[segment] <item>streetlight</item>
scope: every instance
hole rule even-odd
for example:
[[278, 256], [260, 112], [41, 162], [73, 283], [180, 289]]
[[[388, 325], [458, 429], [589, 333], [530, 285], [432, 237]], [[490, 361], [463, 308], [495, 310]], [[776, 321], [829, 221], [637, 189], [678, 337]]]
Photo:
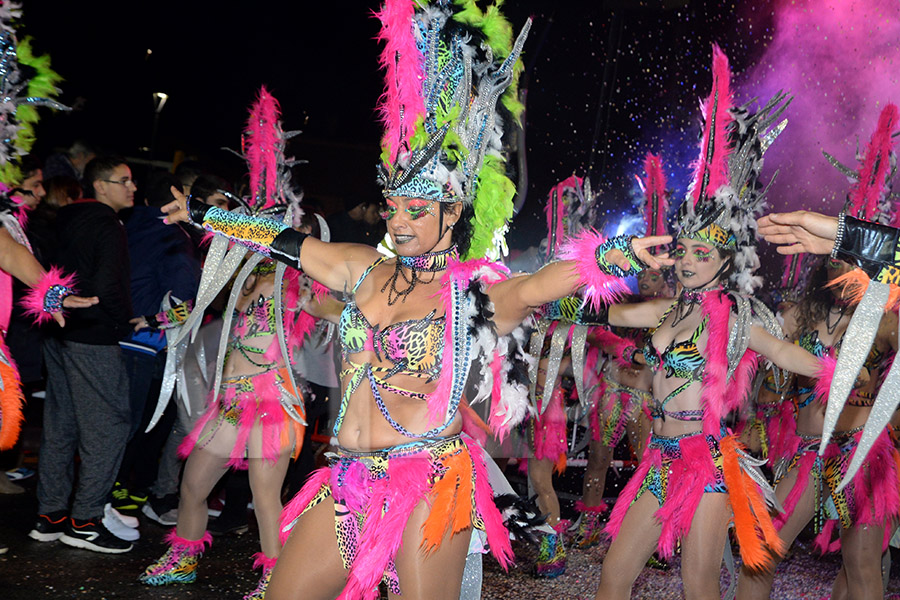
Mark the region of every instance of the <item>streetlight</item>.
[[153, 124], [150, 145], [150, 154], [149, 158], [152, 164], [154, 157], [158, 126], [159, 117], [168, 99], [168, 94], [161, 92], [155, 92], [153, 95], [154, 109]]

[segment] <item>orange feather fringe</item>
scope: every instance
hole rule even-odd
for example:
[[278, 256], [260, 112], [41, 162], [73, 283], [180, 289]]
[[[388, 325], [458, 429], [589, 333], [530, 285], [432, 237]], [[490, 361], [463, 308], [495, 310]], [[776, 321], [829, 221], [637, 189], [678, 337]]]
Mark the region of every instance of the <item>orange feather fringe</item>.
[[763, 497], [755, 482], [741, 470], [737, 451], [744, 448], [734, 435], [723, 437], [719, 444], [723, 459], [723, 472], [730, 502], [733, 510], [735, 530], [744, 564], [753, 569], [763, 568], [772, 564], [772, 553], [784, 554], [785, 547], [774, 526]]
[[[841, 288], [843, 298], [855, 305], [861, 301], [868, 287], [870, 280], [869, 276], [865, 272], [857, 268], [839, 277], [828, 283], [827, 287]], [[889, 297], [885, 307], [885, 311], [896, 309], [900, 304], [900, 287], [894, 285], [890, 285]]]
[[428, 554], [440, 545], [448, 530], [453, 534], [463, 531], [472, 525], [473, 495], [473, 474], [472, 459], [467, 451], [462, 451], [443, 460], [443, 466], [446, 470], [443, 476], [433, 484], [430, 496], [431, 511], [422, 528], [423, 536], [421, 546]]
[[[20, 433], [23, 418], [22, 409], [24, 402], [24, 397], [18, 372], [15, 365], [10, 358], [10, 365], [0, 362], [0, 377], [3, 383], [3, 389], [0, 393], [0, 450], [8, 450], [14, 446]], [[0, 345], [8, 358], [9, 354], [1, 340]]]

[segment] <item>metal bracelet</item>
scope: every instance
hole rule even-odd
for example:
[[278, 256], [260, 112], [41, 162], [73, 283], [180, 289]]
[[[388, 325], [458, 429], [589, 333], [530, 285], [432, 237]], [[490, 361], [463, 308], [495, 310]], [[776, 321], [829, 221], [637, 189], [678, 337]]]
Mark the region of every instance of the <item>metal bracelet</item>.
[[838, 256], [846, 228], [845, 221], [846, 213], [841, 212], [838, 217], [838, 222], [834, 245], [831, 252], [831, 258], [838, 258]]

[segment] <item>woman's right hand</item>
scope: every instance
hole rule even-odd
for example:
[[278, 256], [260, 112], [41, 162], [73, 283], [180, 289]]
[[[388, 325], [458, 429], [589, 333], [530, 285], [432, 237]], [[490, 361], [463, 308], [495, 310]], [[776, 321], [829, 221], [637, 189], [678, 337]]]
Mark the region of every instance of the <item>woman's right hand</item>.
[[189, 215], [187, 207], [187, 199], [183, 193], [175, 187], [173, 185], [170, 190], [175, 200], [161, 207], [161, 211], [165, 214], [164, 223], [169, 224], [180, 222], [185, 222], [189, 221]]
[[795, 211], [787, 213], [774, 213], [764, 216], [758, 220], [758, 231], [768, 242], [778, 244], [777, 252], [786, 255], [807, 252], [815, 254], [830, 254], [834, 246], [838, 223], [837, 217], [832, 217], [809, 211]]

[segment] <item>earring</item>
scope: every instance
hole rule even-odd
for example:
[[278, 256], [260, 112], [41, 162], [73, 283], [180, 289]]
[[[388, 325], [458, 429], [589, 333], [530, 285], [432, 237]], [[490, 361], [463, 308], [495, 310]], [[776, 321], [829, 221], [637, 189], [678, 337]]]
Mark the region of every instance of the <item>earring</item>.
[[448, 228], [451, 229], [453, 229], [456, 223], [455, 222], [453, 223], [448, 224]]

